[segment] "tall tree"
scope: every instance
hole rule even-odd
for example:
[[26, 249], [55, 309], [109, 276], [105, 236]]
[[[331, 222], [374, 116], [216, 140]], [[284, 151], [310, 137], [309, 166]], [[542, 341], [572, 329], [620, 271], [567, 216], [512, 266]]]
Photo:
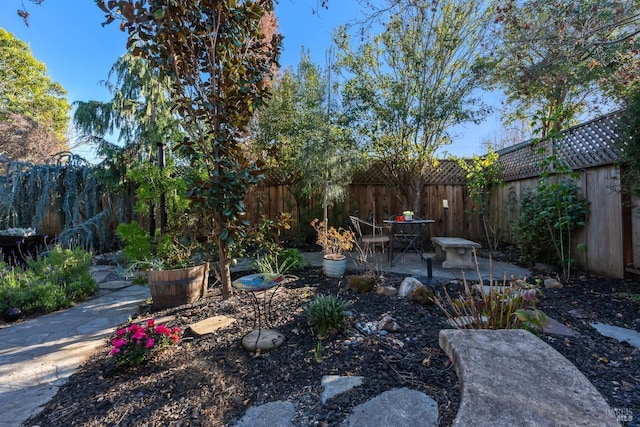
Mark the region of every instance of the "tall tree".
[[589, 107], [596, 114], [601, 114], [597, 107], [602, 103], [603, 83], [609, 81], [615, 74], [616, 70], [624, 68], [630, 59], [623, 53], [631, 51], [637, 47], [632, 35], [636, 33], [640, 2], [635, 0], [615, 1], [587, 0], [577, 1], [554, 0], [548, 1], [519, 1], [510, 0], [496, 5], [497, 37], [501, 40], [496, 49], [490, 52], [489, 61], [494, 64], [493, 84], [504, 91], [512, 107], [507, 119], [528, 119], [535, 122], [534, 127], [540, 129], [542, 138], [552, 131], [558, 131], [571, 124]]
[[[322, 198], [326, 192], [328, 204], [344, 199], [358, 155], [350, 130], [344, 126], [335, 88], [330, 88], [329, 69], [323, 70], [311, 61], [308, 51], [303, 50], [296, 70], [286, 69], [280, 78], [275, 82], [272, 96], [267, 104], [258, 111], [252, 125], [255, 148], [263, 155], [265, 162], [273, 173], [277, 173], [293, 196], [297, 204], [298, 214], [302, 213], [302, 201], [313, 197]], [[325, 188], [325, 180], [328, 176], [329, 185]], [[298, 224], [302, 222], [304, 218], [298, 217]]]
[[352, 47], [352, 38], [344, 27], [338, 31], [335, 38], [339, 48], [339, 63], [349, 78], [345, 84], [344, 96], [350, 115], [366, 145], [366, 149], [383, 162], [383, 173], [388, 184], [396, 191], [404, 208], [419, 212], [421, 204], [421, 192], [427, 173], [433, 166], [434, 154], [439, 147], [450, 143], [449, 129], [458, 124], [469, 121], [477, 122], [489, 111], [474, 95], [483, 77], [482, 70], [476, 66], [476, 58], [482, 48], [488, 25], [488, 16], [481, 1], [444, 0], [440, 1], [412, 0], [386, 0], [383, 7], [371, 10], [364, 28], [358, 28], [363, 35], [366, 30], [383, 28], [379, 34], [366, 37], [358, 46]]
[[[38, 137], [45, 135], [43, 142], [52, 145], [48, 148], [40, 147], [39, 152], [54, 152], [61, 151], [67, 148], [65, 136], [69, 119], [70, 107], [66, 99], [66, 92], [59, 83], [52, 82], [47, 75], [46, 65], [34, 58], [28, 45], [5, 30], [0, 29], [0, 121], [4, 122], [3, 127], [4, 131], [10, 133], [11, 126], [16, 125], [16, 133], [24, 133], [26, 128], [18, 124], [30, 122], [29, 129], [38, 129], [37, 133]], [[3, 145], [11, 144], [10, 139], [3, 139]], [[16, 151], [24, 152], [24, 147], [14, 147]], [[0, 151], [8, 151], [1, 146]], [[38, 143], [31, 140], [31, 144]]]
[[[121, 184], [125, 176], [134, 180], [138, 189], [136, 203], [138, 214], [149, 213], [152, 219], [156, 217], [156, 208], [160, 207], [161, 228], [167, 226], [166, 221], [170, 219], [176, 219], [176, 215], [171, 215], [167, 219], [165, 206], [168, 202], [169, 213], [177, 214], [180, 200], [173, 186], [181, 182], [175, 176], [172, 157], [168, 158], [167, 167], [159, 165], [159, 158], [183, 137], [176, 118], [172, 113], [168, 93], [170, 81], [167, 77], [160, 78], [156, 69], [149, 67], [148, 61], [127, 52], [117, 60], [110, 70], [107, 80], [103, 82], [113, 97], [108, 102], [96, 101], [76, 102], [77, 108], [74, 115], [74, 122], [81, 135], [80, 140], [98, 145], [98, 154], [110, 154], [103, 161], [103, 173], [109, 174], [109, 182], [114, 181], [113, 191], [117, 192], [124, 187]], [[105, 139], [110, 134], [117, 134], [122, 147], [118, 147]], [[151, 234], [155, 233], [155, 221], [151, 220], [150, 225]]]
[[243, 198], [248, 188], [261, 178], [261, 168], [252, 160], [244, 142], [248, 125], [253, 113], [269, 94], [269, 78], [279, 57], [280, 38], [277, 34], [266, 40], [261, 25], [262, 19], [273, 11], [273, 2], [269, 0], [205, 0], [194, 2], [175, 0], [112, 1], [96, 0], [97, 4], [107, 15], [107, 23], [118, 20], [129, 35], [128, 45], [159, 71], [160, 77], [169, 76], [171, 83], [169, 91], [175, 113], [179, 115], [186, 137], [178, 148], [189, 160], [191, 165], [204, 171], [191, 184], [191, 201], [205, 214], [210, 214], [213, 221], [213, 239], [217, 242], [219, 261], [218, 275], [221, 281], [223, 299], [231, 296], [230, 253], [238, 234], [243, 233], [246, 225], [241, 219], [244, 212]]
[[14, 160], [39, 164], [44, 163], [54, 155], [60, 152], [65, 151], [66, 147], [48, 129], [41, 125], [33, 119], [20, 115], [9, 112], [3, 114], [0, 120], [0, 153], [6, 154], [9, 158]]

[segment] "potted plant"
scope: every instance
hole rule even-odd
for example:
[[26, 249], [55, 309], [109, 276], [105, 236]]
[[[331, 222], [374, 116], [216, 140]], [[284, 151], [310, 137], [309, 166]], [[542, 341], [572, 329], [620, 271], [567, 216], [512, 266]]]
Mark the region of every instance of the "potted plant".
[[184, 241], [177, 236], [170, 234], [160, 235], [150, 240], [148, 234], [136, 223], [129, 224], [120, 224], [117, 229], [118, 236], [124, 243], [124, 259], [134, 268], [145, 268], [154, 307], [159, 308], [172, 307], [197, 301], [204, 295], [208, 287], [209, 265], [205, 258], [205, 251], [198, 242], [192, 240]]
[[322, 247], [323, 253], [323, 270], [326, 275], [330, 277], [341, 277], [344, 273], [346, 269], [346, 257], [343, 253], [352, 249], [356, 241], [355, 233], [350, 230], [346, 230], [341, 227], [337, 228], [327, 225], [325, 221], [320, 221], [316, 218], [311, 223], [312, 227], [317, 231], [317, 238], [316, 243]]

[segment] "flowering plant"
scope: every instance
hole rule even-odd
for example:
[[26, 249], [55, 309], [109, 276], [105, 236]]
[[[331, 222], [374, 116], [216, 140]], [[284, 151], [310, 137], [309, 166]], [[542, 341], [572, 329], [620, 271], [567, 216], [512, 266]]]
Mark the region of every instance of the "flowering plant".
[[176, 328], [170, 329], [163, 324], [155, 325], [154, 319], [148, 319], [145, 326], [133, 323], [125, 328], [118, 329], [110, 342], [111, 346], [110, 354], [114, 359], [117, 364], [127, 364], [130, 366], [136, 366], [146, 360], [155, 349], [172, 345], [177, 344], [180, 338], [180, 329]]
[[337, 229], [332, 226], [327, 228], [324, 221], [320, 221], [316, 218], [311, 223], [312, 226], [316, 231], [318, 235], [316, 243], [322, 247], [324, 255], [328, 258], [333, 258], [342, 256], [344, 252], [352, 249], [356, 241], [355, 233], [350, 230], [346, 230], [341, 227]]

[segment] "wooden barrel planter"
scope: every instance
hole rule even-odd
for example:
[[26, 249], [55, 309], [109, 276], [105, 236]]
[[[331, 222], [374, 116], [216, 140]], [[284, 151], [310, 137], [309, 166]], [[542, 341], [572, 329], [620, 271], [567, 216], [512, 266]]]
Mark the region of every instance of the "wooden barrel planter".
[[193, 267], [172, 270], [154, 271], [151, 270], [147, 271], [147, 276], [154, 308], [164, 308], [173, 307], [197, 301], [203, 296], [207, 289], [208, 285], [209, 262], [201, 265]]

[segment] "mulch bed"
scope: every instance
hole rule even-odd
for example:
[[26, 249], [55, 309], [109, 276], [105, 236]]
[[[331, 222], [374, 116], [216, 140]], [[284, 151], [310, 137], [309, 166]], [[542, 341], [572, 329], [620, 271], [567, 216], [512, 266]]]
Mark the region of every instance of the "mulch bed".
[[[253, 328], [253, 312], [245, 295], [237, 295], [226, 301], [221, 300], [219, 286], [211, 289], [206, 298], [194, 304], [158, 311], [143, 306], [140, 319], [176, 316], [168, 325], [184, 328], [207, 317], [225, 315], [238, 319], [232, 326], [201, 338], [185, 336], [181, 344], [158, 354], [153, 360], [136, 368], [116, 367], [108, 355], [108, 347], [82, 366], [58, 392], [39, 415], [29, 420], [26, 425], [77, 426], [214, 426], [233, 425], [249, 407], [277, 400], [289, 400], [298, 407], [295, 426], [337, 426], [346, 418], [354, 407], [383, 392], [394, 388], [407, 387], [424, 392], [438, 402], [441, 426], [451, 426], [460, 402], [459, 383], [451, 363], [438, 344], [438, 331], [447, 325], [438, 307], [414, 304], [395, 297], [385, 297], [373, 293], [353, 294], [345, 290], [346, 280], [330, 279], [315, 268], [296, 273], [299, 279], [281, 287], [274, 296], [273, 324], [287, 337], [284, 346], [267, 353], [255, 354], [246, 351], [240, 346], [241, 338]], [[580, 333], [579, 337], [541, 336], [544, 340], [565, 356], [586, 375], [614, 409], [633, 412], [634, 421], [626, 425], [640, 425], [640, 351], [631, 345], [601, 336], [589, 324], [594, 321], [640, 330], [640, 284], [632, 281], [581, 277], [562, 289], [546, 290], [540, 306], [547, 314]], [[339, 295], [352, 302], [353, 322], [376, 322], [389, 313], [401, 327], [400, 332], [362, 337], [357, 344], [344, 343], [355, 336], [355, 331], [318, 340], [308, 326], [304, 310], [315, 294]], [[363, 385], [332, 399], [324, 406], [320, 406], [321, 378], [325, 375], [359, 375], [365, 378]], [[385, 276], [387, 284], [399, 286], [404, 276], [391, 273]], [[447, 288], [453, 292], [459, 291], [460, 285], [448, 284]]]

